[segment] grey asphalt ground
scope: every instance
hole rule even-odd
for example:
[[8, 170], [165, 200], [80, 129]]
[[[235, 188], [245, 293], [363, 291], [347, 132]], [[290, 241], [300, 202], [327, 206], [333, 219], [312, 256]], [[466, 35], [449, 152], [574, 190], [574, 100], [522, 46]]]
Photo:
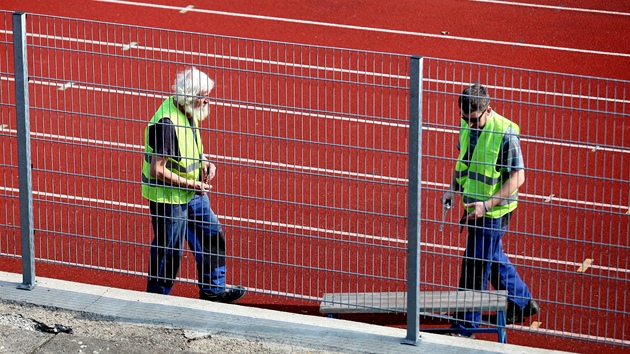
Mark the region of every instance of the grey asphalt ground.
[[416, 346], [401, 344], [406, 335], [406, 330], [317, 316], [310, 316], [228, 304], [220, 304], [194, 299], [162, 295], [75, 283], [45, 278], [37, 278], [37, 286], [30, 291], [16, 288], [22, 281], [22, 275], [0, 272], [0, 353], [209, 353], [214, 352], [239, 353], [474, 353], [553, 353], [547, 350], [425, 333]]

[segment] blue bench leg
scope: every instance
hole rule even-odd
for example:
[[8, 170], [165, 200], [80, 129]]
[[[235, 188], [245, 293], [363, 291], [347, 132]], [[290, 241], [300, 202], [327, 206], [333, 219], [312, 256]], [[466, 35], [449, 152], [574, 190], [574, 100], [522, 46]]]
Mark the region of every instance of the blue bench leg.
[[497, 312], [497, 323], [498, 337], [498, 341], [501, 343], [507, 343], [506, 324], [506, 312], [504, 311], [501, 311]]

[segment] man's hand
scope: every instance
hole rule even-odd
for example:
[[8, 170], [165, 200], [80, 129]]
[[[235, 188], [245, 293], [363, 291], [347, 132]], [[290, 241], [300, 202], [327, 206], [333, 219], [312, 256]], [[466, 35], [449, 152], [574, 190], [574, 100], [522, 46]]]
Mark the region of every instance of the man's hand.
[[450, 191], [445, 192], [440, 199], [443, 208], [446, 208], [447, 203], [449, 205], [448, 209], [449, 208], [453, 206], [454, 193], [453, 192], [449, 190]]
[[194, 183], [193, 188], [195, 191], [204, 193], [205, 192], [209, 192], [212, 187], [213, 186], [206, 183], [198, 181]]
[[216, 171], [216, 166], [212, 163], [206, 160], [203, 163], [203, 172], [202, 179], [204, 182], [204, 184], [208, 185], [208, 191], [213, 187], [210, 183], [210, 181], [215, 177]]
[[204, 167], [205, 177], [204, 181], [207, 183], [208, 183], [215, 177], [216, 171], [216, 167], [213, 163], [209, 162], [205, 163], [204, 162]]
[[453, 199], [454, 195], [451, 191], [447, 191], [441, 198], [442, 210], [442, 219], [439, 227], [439, 231], [442, 232], [443, 230], [446, 219], [447, 214], [453, 206]]
[[466, 219], [471, 220], [472, 220], [483, 217], [487, 209], [486, 210], [485, 202], [481, 201], [477, 201], [479, 202], [476, 202], [465, 204], [465, 207], [470, 208], [475, 208], [467, 215]]

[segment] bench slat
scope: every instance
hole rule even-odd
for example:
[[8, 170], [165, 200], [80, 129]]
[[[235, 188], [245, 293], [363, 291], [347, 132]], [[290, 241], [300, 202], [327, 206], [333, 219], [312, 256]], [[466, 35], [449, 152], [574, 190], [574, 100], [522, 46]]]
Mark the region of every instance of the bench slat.
[[[507, 303], [507, 291], [487, 291], [483, 292], [471, 291], [436, 291], [432, 292], [420, 292], [419, 301], [420, 311], [433, 313], [477, 311], [505, 311]], [[391, 312], [407, 312], [407, 292], [375, 292], [373, 293], [325, 293], [320, 306], [320, 313], [368, 313]]]

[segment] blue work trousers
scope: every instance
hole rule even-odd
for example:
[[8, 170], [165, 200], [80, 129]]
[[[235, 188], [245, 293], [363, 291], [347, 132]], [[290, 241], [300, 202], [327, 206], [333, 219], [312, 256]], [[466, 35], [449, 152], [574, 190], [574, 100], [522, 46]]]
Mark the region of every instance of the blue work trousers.
[[[482, 218], [468, 222], [468, 231], [467, 244], [463, 259], [459, 286], [460, 290], [486, 290], [489, 281], [495, 290], [508, 290], [508, 300], [514, 303], [519, 308], [525, 308], [532, 296], [527, 286], [521, 279], [514, 266], [503, 251], [502, 239], [506, 230], [510, 215], [498, 218]], [[453, 323], [453, 327], [478, 327], [481, 316], [481, 312], [469, 312], [461, 314], [456, 314], [456, 318], [461, 318], [465, 321]]]
[[154, 236], [150, 251], [149, 276], [147, 287], [147, 291], [152, 293], [169, 294], [172, 289], [180, 267], [184, 240], [186, 240], [195, 257], [200, 289], [207, 292], [218, 293], [225, 289], [225, 241], [222, 230], [216, 215], [210, 207], [210, 201], [206, 194], [200, 195], [196, 194], [188, 204], [170, 204], [150, 202], [150, 207]]

